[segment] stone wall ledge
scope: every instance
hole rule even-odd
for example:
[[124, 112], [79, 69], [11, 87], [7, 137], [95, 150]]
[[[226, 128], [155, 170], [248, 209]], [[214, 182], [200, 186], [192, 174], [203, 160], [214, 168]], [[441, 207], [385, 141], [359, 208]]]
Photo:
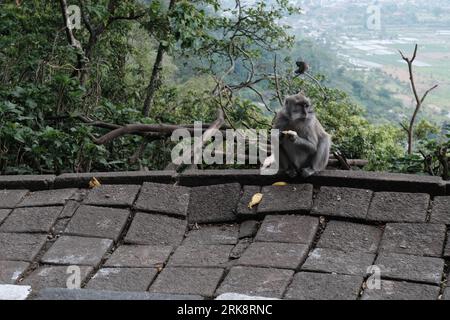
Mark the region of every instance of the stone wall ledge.
[[78, 174], [72, 173], [57, 176], [51, 175], [30, 175], [0, 176], [0, 189], [26, 189], [34, 191], [39, 190], [69, 188], [87, 188], [90, 180], [95, 177], [103, 184], [141, 184], [145, 182], [150, 182], [170, 184], [177, 182], [179, 185], [192, 187], [232, 183], [238, 182], [242, 185], [269, 185], [275, 182], [284, 181], [290, 183], [312, 183], [316, 188], [323, 186], [343, 187], [381, 191], [427, 193], [434, 196], [450, 195], [450, 182], [445, 181], [438, 177], [377, 172], [353, 171], [342, 171], [332, 170], [321, 172], [306, 180], [299, 178], [291, 179], [284, 176], [261, 176], [258, 170], [242, 170], [232, 169], [230, 170], [191, 170], [178, 174], [173, 171], [124, 172], [82, 173]]

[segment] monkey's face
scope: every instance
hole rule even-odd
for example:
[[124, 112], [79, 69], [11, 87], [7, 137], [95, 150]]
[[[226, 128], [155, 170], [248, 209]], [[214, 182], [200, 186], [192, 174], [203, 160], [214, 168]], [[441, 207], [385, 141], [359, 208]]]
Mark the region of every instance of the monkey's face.
[[301, 94], [299, 94], [286, 98], [286, 104], [287, 112], [290, 117], [292, 121], [306, 120], [312, 118], [314, 115], [314, 110], [310, 101], [310, 100]]

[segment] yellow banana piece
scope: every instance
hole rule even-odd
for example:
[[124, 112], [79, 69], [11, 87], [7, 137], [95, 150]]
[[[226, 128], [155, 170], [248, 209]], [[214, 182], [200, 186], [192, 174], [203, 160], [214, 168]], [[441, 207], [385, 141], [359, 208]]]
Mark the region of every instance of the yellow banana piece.
[[93, 189], [94, 188], [101, 186], [100, 182], [94, 177], [90, 180], [89, 184], [89, 188]]
[[250, 203], [249, 202], [248, 208], [251, 209], [260, 203], [261, 203], [261, 202], [263, 198], [263, 194], [259, 193], [258, 193], [256, 194], [252, 197], [252, 199]]

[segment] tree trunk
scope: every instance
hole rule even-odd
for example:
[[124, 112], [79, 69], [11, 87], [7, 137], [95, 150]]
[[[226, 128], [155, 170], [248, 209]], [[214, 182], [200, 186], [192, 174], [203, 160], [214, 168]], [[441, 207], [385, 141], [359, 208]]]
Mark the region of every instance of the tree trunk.
[[[147, 88], [147, 93], [143, 108], [143, 116], [148, 117], [153, 104], [155, 95], [157, 91], [161, 85], [161, 74], [163, 69], [162, 65], [164, 56], [168, 48], [161, 43], [160, 42], [159, 46], [156, 59], [154, 64], [151, 78], [149, 84]], [[168, 9], [168, 13], [173, 9], [177, 0], [171, 0]]]
[[147, 88], [147, 93], [143, 108], [143, 113], [144, 117], [148, 117], [150, 113], [151, 108], [153, 104], [154, 98], [157, 91], [161, 87], [161, 82], [162, 64], [165, 52], [166, 52], [166, 47], [160, 44], [158, 50], [157, 56], [154, 64], [151, 78], [149, 84]]

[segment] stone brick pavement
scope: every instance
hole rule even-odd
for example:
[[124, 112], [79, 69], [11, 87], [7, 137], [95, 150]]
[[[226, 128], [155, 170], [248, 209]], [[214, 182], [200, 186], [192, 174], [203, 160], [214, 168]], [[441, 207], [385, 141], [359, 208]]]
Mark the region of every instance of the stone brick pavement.
[[[186, 186], [156, 183], [109, 184], [90, 190], [64, 180], [64, 189], [40, 190], [34, 185], [29, 189], [0, 190], [0, 298], [43, 299], [211, 299], [231, 293], [262, 298], [313, 300], [367, 300], [450, 299], [446, 281], [450, 258], [449, 228], [450, 222], [450, 197], [424, 193], [411, 193], [356, 188], [352, 186], [332, 187], [298, 183], [280, 187], [268, 185], [243, 185], [230, 181], [222, 184]], [[263, 193], [263, 201], [253, 209], [247, 208], [251, 198], [257, 192]], [[78, 284], [81, 290], [66, 290]]]

